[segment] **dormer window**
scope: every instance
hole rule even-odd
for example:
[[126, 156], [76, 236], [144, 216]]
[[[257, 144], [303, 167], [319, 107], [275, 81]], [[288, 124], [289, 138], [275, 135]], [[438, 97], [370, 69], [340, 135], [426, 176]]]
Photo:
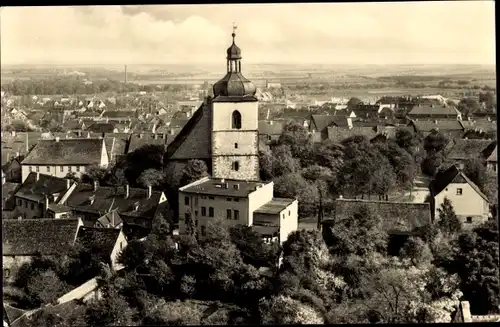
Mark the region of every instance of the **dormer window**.
[[241, 129], [241, 115], [239, 111], [238, 110], [234, 110], [232, 114], [232, 128], [235, 129]]

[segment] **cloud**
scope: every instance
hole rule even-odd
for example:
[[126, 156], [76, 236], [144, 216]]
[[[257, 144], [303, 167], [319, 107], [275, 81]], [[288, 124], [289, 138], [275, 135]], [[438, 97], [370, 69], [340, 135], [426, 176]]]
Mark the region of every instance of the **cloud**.
[[455, 2], [290, 4], [203, 5], [96, 6], [78, 7], [16, 7], [2, 8], [0, 25], [1, 31], [1, 63], [72, 63], [76, 64], [143, 63], [214, 63], [224, 65], [225, 50], [231, 42], [230, 34], [233, 20], [238, 24], [237, 43], [242, 48], [244, 61], [257, 63], [274, 62], [297, 63], [379, 63], [495, 63], [494, 1], [461, 1]]

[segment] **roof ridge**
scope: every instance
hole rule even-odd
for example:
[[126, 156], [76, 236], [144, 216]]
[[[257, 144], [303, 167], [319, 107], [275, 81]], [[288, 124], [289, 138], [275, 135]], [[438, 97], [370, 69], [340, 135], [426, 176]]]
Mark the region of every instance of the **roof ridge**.
[[425, 202], [423, 203], [419, 203], [404, 201], [393, 201], [377, 200], [359, 199], [341, 198], [337, 198], [336, 201], [356, 202], [368, 202], [377, 203], [396, 204], [402, 204], [421, 205], [428, 205], [430, 204]]

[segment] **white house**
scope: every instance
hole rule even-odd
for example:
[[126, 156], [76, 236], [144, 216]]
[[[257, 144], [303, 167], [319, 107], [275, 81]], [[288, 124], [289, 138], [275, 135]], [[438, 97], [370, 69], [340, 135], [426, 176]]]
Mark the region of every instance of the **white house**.
[[445, 171], [437, 175], [430, 185], [430, 190], [432, 198], [433, 215], [435, 219], [439, 219], [438, 210], [443, 203], [445, 198], [449, 199], [457, 216], [461, 219], [465, 227], [471, 227], [482, 223], [491, 217], [490, 210], [490, 203], [486, 195], [482, 193], [478, 186], [473, 183], [456, 165], [453, 165]]

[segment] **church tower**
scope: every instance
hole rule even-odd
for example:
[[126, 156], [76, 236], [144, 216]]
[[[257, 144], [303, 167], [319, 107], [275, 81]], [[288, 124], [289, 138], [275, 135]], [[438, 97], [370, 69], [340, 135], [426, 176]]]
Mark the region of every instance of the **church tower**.
[[212, 159], [212, 177], [242, 180], [259, 180], [258, 137], [258, 101], [255, 96], [256, 90], [255, 85], [244, 77], [241, 72], [241, 49], [235, 44], [236, 26], [234, 26], [232, 35], [233, 41], [231, 45], [227, 50], [227, 74], [213, 86], [214, 97], [211, 101], [212, 116], [211, 131]]

